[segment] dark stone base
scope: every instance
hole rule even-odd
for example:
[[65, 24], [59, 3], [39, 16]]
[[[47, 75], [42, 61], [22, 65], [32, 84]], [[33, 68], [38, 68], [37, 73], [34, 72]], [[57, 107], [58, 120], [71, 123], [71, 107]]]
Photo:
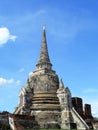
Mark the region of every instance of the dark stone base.
[[55, 129], [55, 128], [59, 129], [61, 126], [60, 125], [61, 119], [60, 112], [56, 111], [55, 112], [53, 111], [43, 111], [41, 112], [40, 112], [35, 115], [35, 119], [38, 123], [40, 128], [46, 128], [46, 129], [50, 128]]

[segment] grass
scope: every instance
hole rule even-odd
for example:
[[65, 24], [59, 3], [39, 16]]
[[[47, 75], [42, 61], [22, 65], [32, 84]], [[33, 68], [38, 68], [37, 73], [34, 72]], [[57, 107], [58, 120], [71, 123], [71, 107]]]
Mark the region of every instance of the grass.
[[[63, 130], [61, 129], [37, 129], [40, 130]], [[33, 129], [27, 129], [30, 130], [35, 130]]]
[[[64, 130], [62, 129], [27, 129], [30, 130]], [[75, 129], [74, 129], [72, 130], [77, 130]], [[66, 128], [66, 130], [67, 130], [67, 129]]]
[[[65, 130], [63, 129], [25, 129], [28, 130]], [[75, 129], [70, 129], [73, 130], [77, 130]], [[11, 130], [10, 128], [9, 130]], [[66, 128], [66, 130], [67, 130], [67, 129]]]

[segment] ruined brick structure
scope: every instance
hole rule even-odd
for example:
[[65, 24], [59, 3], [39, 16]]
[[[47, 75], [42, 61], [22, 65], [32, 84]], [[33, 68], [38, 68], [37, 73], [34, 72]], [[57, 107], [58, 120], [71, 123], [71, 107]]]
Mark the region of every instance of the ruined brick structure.
[[[78, 109], [74, 108], [72, 103], [73, 101], [69, 88], [64, 86], [62, 79], [60, 81], [58, 77], [58, 76], [54, 70], [52, 68], [52, 64], [51, 64], [49, 56], [48, 51], [46, 36], [46, 31], [44, 26], [43, 30], [41, 47], [40, 54], [38, 61], [36, 65], [36, 70], [34, 70], [27, 81], [27, 83], [21, 90], [19, 94], [19, 103], [15, 110], [14, 114], [27, 115], [32, 115], [34, 116], [37, 123], [40, 128], [57, 128], [70, 129], [74, 128], [81, 129], [89, 129], [89, 127], [84, 119], [82, 118], [81, 113], [83, 113], [82, 106], [82, 100], [80, 99], [77, 99], [77, 101]], [[87, 107], [84, 109], [88, 109]]]
[[72, 97], [72, 102], [73, 106], [78, 113], [82, 116], [83, 114], [83, 106], [82, 99], [78, 97]]
[[84, 107], [84, 115], [87, 117], [92, 117], [91, 109], [91, 105], [89, 104], [85, 104]]
[[91, 109], [91, 105], [89, 104], [84, 104], [84, 111], [83, 108], [83, 103], [82, 98], [76, 97], [72, 97], [72, 104], [75, 109], [78, 113], [80, 115], [84, 118], [94, 118], [92, 116]]

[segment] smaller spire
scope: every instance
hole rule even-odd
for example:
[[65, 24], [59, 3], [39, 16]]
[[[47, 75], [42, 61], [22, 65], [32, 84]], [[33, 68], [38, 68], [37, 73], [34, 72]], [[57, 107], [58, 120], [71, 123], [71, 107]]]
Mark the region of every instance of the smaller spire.
[[61, 77], [59, 84], [59, 89], [63, 89], [64, 87], [64, 85]]

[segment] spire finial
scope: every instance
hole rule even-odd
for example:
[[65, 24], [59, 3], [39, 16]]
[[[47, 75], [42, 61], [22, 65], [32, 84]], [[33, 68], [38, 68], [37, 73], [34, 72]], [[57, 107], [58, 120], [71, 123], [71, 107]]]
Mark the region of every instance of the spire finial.
[[43, 25], [43, 30], [46, 30], [46, 25]]

